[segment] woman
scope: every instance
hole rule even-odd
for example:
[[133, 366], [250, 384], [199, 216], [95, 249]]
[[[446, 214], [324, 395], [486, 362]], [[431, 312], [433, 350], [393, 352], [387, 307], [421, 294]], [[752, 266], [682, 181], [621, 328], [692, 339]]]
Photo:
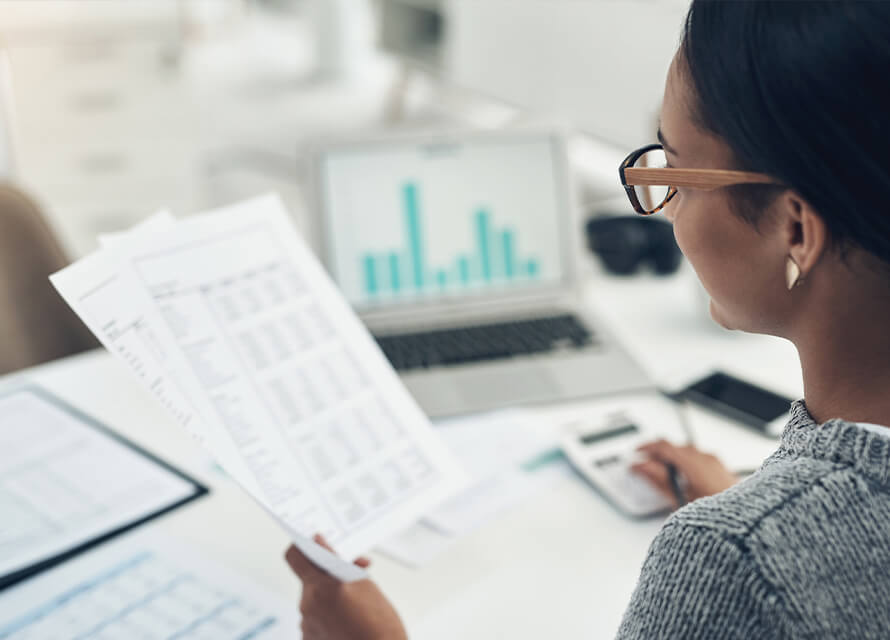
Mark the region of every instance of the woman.
[[[666, 83], [659, 136], [670, 168], [634, 171], [645, 164], [633, 153], [622, 168], [622, 178], [638, 212], [662, 210], [672, 222], [677, 241], [712, 298], [711, 317], [726, 328], [783, 336], [797, 346], [802, 367], [806, 400], [795, 403], [779, 448], [755, 475], [738, 484], [717, 461], [692, 449], [658, 443], [645, 447], [652, 459], [637, 469], [663, 490], [670, 491], [664, 463], [672, 463], [683, 473], [696, 500], [673, 515], [653, 542], [619, 632], [620, 638], [874, 638], [890, 636], [890, 426], [890, 386], [890, 93], [886, 86], [890, 62], [890, 4], [883, 2], [729, 2], [694, 0]], [[301, 604], [305, 638], [400, 638], [406, 635], [395, 611], [371, 581], [340, 585], [310, 565], [294, 548], [286, 556], [305, 584]], [[647, 199], [646, 185], [673, 185], [654, 200]]]

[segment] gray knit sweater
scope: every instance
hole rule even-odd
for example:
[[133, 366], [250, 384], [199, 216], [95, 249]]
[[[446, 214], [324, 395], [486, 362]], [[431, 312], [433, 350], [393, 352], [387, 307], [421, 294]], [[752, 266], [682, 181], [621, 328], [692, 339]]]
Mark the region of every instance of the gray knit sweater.
[[839, 419], [816, 425], [802, 401], [795, 403], [779, 447], [756, 474], [721, 494], [695, 501], [674, 514], [654, 540], [642, 569], [641, 576], [618, 633], [619, 639], [714, 638], [890, 638], [890, 439]]

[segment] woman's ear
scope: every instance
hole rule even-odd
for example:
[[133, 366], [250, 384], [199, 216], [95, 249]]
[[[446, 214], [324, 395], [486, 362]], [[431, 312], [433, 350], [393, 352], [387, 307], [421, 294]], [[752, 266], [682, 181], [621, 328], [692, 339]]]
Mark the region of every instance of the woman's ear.
[[788, 190], [781, 196], [778, 204], [782, 215], [784, 236], [788, 253], [800, 269], [802, 277], [807, 276], [829, 248], [829, 235], [827, 227], [824, 221], [810, 204], [794, 191]]

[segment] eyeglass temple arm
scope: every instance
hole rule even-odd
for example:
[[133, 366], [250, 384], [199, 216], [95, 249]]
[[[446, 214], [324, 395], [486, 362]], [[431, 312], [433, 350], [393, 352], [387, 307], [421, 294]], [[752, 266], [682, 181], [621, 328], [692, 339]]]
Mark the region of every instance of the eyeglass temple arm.
[[625, 183], [630, 186], [663, 186], [686, 187], [707, 190], [738, 184], [777, 184], [775, 180], [763, 174], [732, 170], [703, 169], [651, 168], [635, 167], [625, 167], [624, 172]]

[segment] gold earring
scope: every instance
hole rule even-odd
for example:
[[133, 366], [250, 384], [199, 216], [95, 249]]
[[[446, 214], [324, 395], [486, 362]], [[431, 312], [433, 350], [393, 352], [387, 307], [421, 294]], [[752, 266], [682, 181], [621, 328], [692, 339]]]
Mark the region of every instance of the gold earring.
[[790, 290], [802, 283], [801, 275], [801, 271], [799, 267], [792, 257], [789, 255], [786, 259], [786, 270], [785, 272], [787, 289]]

